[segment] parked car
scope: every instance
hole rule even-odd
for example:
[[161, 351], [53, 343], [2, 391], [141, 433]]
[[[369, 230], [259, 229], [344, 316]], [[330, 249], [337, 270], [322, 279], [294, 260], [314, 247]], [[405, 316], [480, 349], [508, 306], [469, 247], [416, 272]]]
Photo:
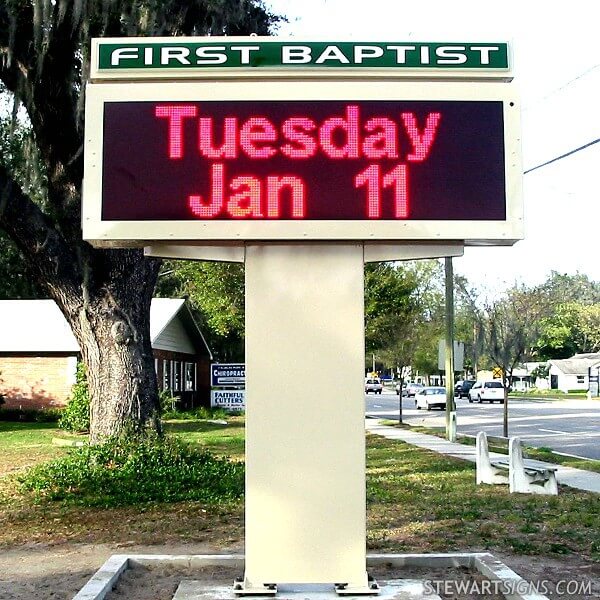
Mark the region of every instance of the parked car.
[[504, 404], [504, 388], [502, 383], [497, 380], [493, 380], [489, 381], [477, 381], [472, 387], [469, 392], [469, 402], [471, 403], [475, 401], [481, 403], [484, 401], [488, 401], [491, 403], [497, 401]]
[[423, 384], [417, 383], [408, 383], [402, 391], [402, 396], [409, 397], [413, 397], [425, 387]]
[[383, 389], [383, 385], [381, 380], [377, 378], [370, 378], [365, 380], [365, 393], [370, 393], [381, 394]]
[[446, 389], [443, 387], [435, 387], [431, 386], [429, 387], [423, 387], [415, 396], [415, 404], [417, 409], [425, 408], [426, 410], [430, 410], [434, 407], [439, 407], [445, 410], [446, 404]]
[[475, 380], [460, 380], [456, 382], [454, 390], [456, 396], [460, 398], [468, 398], [470, 390], [476, 382]]

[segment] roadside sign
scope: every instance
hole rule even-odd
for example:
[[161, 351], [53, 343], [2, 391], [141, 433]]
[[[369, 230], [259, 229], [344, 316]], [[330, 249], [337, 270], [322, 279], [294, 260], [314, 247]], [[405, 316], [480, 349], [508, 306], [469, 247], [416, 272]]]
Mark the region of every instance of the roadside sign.
[[[464, 342], [454, 341], [454, 371], [459, 372], [463, 370], [464, 366]], [[438, 370], [443, 371], [445, 370], [445, 339], [440, 339], [438, 343]]]
[[245, 384], [245, 363], [213, 363], [211, 366], [211, 387], [243, 387]]
[[211, 407], [224, 409], [230, 411], [245, 411], [245, 390], [211, 390]]

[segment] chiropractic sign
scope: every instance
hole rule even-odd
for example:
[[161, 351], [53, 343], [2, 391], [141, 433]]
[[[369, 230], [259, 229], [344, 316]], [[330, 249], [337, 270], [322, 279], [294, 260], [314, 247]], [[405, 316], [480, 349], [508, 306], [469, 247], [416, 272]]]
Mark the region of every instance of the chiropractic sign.
[[[249, 240], [456, 240], [509, 244], [522, 237], [518, 108], [510, 85], [500, 82], [373, 80], [303, 80], [290, 77], [265, 80], [222, 78], [183, 82], [90, 84], [87, 89], [83, 228], [85, 240], [109, 245], [120, 240], [242, 242]], [[113, 52], [111, 60], [121, 63], [130, 52]], [[137, 44], [136, 57], [145, 57], [142, 45]]]

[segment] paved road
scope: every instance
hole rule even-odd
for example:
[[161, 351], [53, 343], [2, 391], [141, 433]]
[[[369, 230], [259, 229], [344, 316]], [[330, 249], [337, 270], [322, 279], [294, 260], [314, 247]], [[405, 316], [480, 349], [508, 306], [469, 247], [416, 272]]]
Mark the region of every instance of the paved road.
[[[542, 447], [549, 447], [558, 452], [600, 460], [600, 401], [596, 400], [537, 401], [509, 399], [509, 435], [518, 436], [528, 445]], [[469, 404], [466, 399], [457, 400], [457, 418], [458, 432], [475, 435], [481, 429], [490, 435], [502, 436], [502, 426], [503, 404]], [[409, 424], [437, 427], [445, 427], [445, 416], [443, 411], [434, 411], [416, 410], [413, 399], [403, 398], [403, 420]], [[366, 415], [372, 417], [398, 419], [398, 395], [385, 393], [380, 395], [369, 394], [366, 398]]]

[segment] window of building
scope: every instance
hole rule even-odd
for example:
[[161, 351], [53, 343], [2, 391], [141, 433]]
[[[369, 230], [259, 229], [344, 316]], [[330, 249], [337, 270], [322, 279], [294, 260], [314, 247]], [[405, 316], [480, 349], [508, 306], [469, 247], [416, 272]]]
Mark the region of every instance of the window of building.
[[182, 377], [181, 378], [182, 363], [179, 361], [172, 361], [171, 366], [172, 364], [172, 390], [176, 392], [181, 391], [181, 387]]
[[170, 361], [166, 360], [163, 360], [163, 378], [162, 376], [163, 383], [162, 390], [170, 390], [171, 388], [170, 367], [171, 369]]
[[584, 384], [585, 382], [585, 376], [583, 375], [577, 375], [577, 383], [580, 384]]
[[185, 364], [185, 391], [196, 391], [196, 364], [187, 362]]

